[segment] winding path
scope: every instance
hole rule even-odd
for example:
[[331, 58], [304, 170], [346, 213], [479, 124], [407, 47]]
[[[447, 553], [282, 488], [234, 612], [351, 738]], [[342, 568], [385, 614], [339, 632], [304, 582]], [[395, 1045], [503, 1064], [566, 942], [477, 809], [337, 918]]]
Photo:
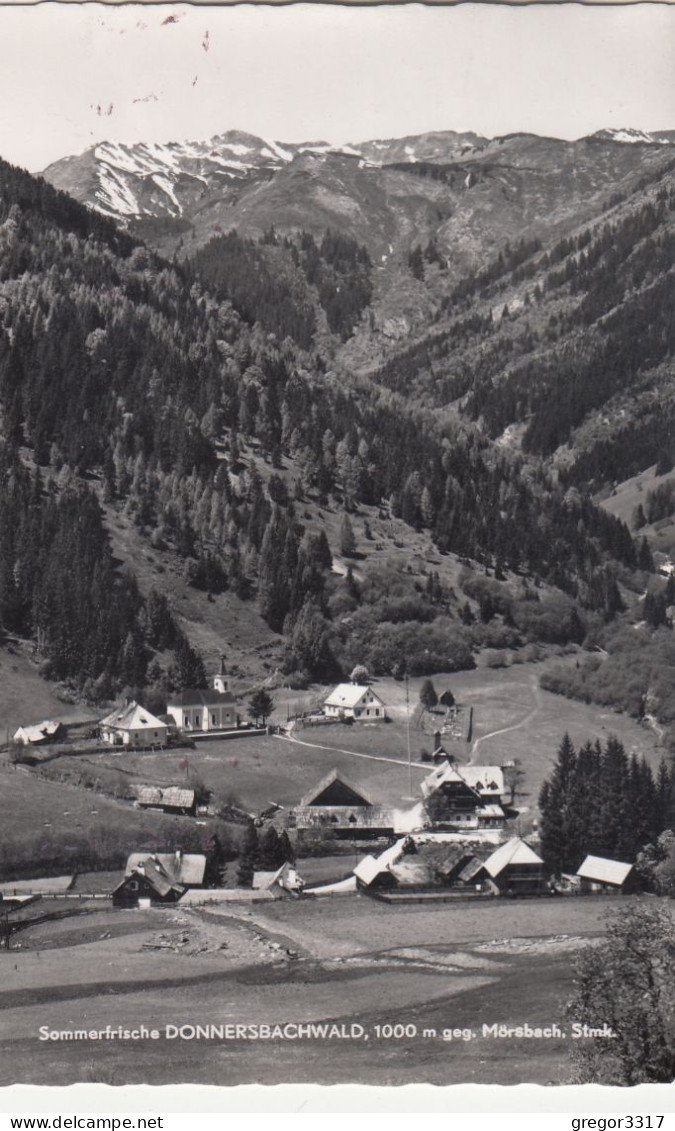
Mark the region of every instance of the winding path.
[[[383, 756], [373, 755], [333, 746], [327, 746], [303, 741], [296, 738], [291, 735], [278, 735], [279, 739], [313, 749], [317, 749], [333, 753], [338, 752], [347, 754], [357, 758], [393, 764], [407, 768], [409, 764], [407, 760], [402, 760], [390, 758]], [[411, 763], [412, 767], [428, 774], [430, 767], [427, 765], [421, 765], [413, 761]]]
[[534, 718], [541, 708], [541, 695], [538, 680], [533, 676], [530, 682], [535, 701], [534, 707], [517, 723], [494, 731], [482, 736], [474, 741], [471, 751], [470, 762], [474, 763], [476, 753], [482, 743], [497, 736], [518, 730], [527, 725]]

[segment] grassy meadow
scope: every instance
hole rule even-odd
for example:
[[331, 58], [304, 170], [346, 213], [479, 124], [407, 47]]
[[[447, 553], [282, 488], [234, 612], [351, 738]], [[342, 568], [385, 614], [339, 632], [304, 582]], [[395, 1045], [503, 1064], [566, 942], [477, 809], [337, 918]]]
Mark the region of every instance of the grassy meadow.
[[[605, 911], [622, 904], [630, 914], [631, 901], [602, 898], [539, 900], [535, 917], [531, 901], [489, 901], [482, 906], [392, 907], [363, 898], [265, 905], [246, 911], [203, 912], [193, 908], [123, 912], [99, 908], [76, 918], [29, 928], [17, 934], [0, 990], [0, 1084], [31, 1083], [62, 1085], [84, 1081], [124, 1084], [291, 1082], [388, 1084], [419, 1083], [565, 1083], [571, 1078], [570, 1039], [499, 1041], [483, 1035], [482, 1024], [559, 1024], [565, 1029], [565, 1003], [570, 995], [574, 955], [602, 933]], [[169, 1040], [164, 1026], [323, 1022], [362, 1024], [370, 1039], [365, 1049], [361, 1040]], [[39, 1025], [55, 1031], [103, 1024], [157, 1027], [160, 1039], [129, 1042], [39, 1041]], [[415, 1027], [398, 1040], [384, 1039], [376, 1027], [394, 1023]], [[466, 1028], [469, 1040], [443, 1040], [444, 1028]], [[169, 949], [148, 949], [163, 938], [175, 941]]]
[[[407, 761], [408, 739], [405, 684], [383, 678], [373, 684], [386, 703], [392, 722], [295, 728], [292, 740], [272, 734], [198, 743], [194, 749], [146, 753], [111, 752], [60, 759], [49, 764], [49, 773], [71, 776], [76, 783], [84, 775], [99, 782], [101, 790], [141, 782], [161, 785], [203, 783], [219, 802], [235, 803], [254, 813], [274, 802], [287, 807], [297, 804], [310, 787], [334, 767], [372, 796], [374, 801], [391, 806], [407, 805], [410, 799]], [[568, 731], [576, 744], [615, 735], [623, 742], [629, 754], [635, 752], [656, 767], [661, 756], [653, 733], [625, 715], [565, 699], [540, 689], [537, 682], [543, 665], [521, 665], [499, 670], [483, 669], [435, 678], [438, 692], [450, 686], [458, 701], [474, 707], [471, 741], [449, 740], [445, 743], [461, 763], [501, 764], [517, 757], [524, 772], [517, 804], [532, 817], [541, 784], [550, 772], [563, 732]], [[420, 761], [421, 752], [433, 749], [433, 732], [443, 717], [427, 713], [419, 722], [417, 709], [421, 679], [409, 681], [413, 797], [419, 799], [419, 785], [430, 766]], [[285, 720], [286, 702], [274, 691], [276, 720]], [[320, 689], [314, 689], [313, 698], [320, 698]]]

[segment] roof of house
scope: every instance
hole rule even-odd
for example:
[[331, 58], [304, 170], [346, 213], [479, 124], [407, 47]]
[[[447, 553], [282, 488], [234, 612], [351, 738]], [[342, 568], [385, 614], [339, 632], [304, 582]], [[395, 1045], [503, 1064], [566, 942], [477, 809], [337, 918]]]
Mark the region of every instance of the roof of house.
[[458, 872], [458, 877], [462, 882], [469, 883], [476, 879], [481, 872], [485, 870], [485, 862], [477, 857], [472, 857], [464, 867]]
[[345, 708], [352, 708], [356, 706], [367, 692], [370, 692], [378, 703], [382, 704], [382, 700], [370, 686], [351, 683], [341, 683], [335, 687], [328, 697], [324, 701], [324, 705]]
[[154, 805], [188, 809], [193, 807], [195, 799], [195, 791], [174, 786], [165, 788], [150, 786], [137, 786], [136, 791], [137, 801], [142, 805]]
[[22, 741], [36, 744], [45, 741], [58, 733], [62, 726], [61, 722], [54, 720], [43, 720], [42, 722], [35, 724], [19, 727], [13, 736], [15, 741]]
[[172, 890], [182, 894], [185, 889], [178, 881], [168, 874], [165, 868], [158, 862], [150, 858], [145, 861], [144, 865], [134, 871], [137, 873], [142, 871], [147, 880], [158, 894], [163, 896], [167, 894]]
[[477, 811], [477, 816], [480, 818], [504, 818], [505, 814], [501, 805], [494, 803], [481, 806]]
[[527, 843], [518, 837], [514, 837], [494, 851], [485, 862], [485, 868], [493, 878], [497, 877], [507, 866], [515, 864], [521, 865], [526, 864], [543, 864], [542, 860]]
[[143, 868], [147, 872], [148, 863], [159, 865], [168, 879], [173, 883], [188, 885], [199, 885], [203, 882], [206, 865], [206, 856], [202, 854], [162, 853], [139, 852], [130, 854], [127, 862], [125, 874], [128, 878], [133, 872]]
[[169, 712], [173, 707], [185, 709], [187, 708], [234, 705], [236, 699], [231, 692], [220, 692], [213, 689], [197, 689], [195, 690], [184, 690], [178, 693], [173, 693], [168, 701], [167, 707]]
[[371, 855], [367, 855], [353, 868], [353, 873], [356, 878], [366, 885], [371, 884], [376, 877], [381, 874], [388, 871], [387, 865], [381, 864], [379, 860]]
[[289, 881], [292, 888], [302, 886], [302, 882], [298, 876], [294, 865], [288, 862], [284, 862], [276, 871], [255, 871], [253, 877], [252, 886], [254, 890], [270, 890], [277, 884], [282, 887], [286, 887], [285, 881]]
[[583, 879], [620, 886], [624, 883], [633, 868], [633, 864], [614, 860], [587, 855], [576, 874]]
[[[331, 786], [335, 784], [344, 788], [347, 794], [353, 794], [353, 800], [346, 799], [344, 803], [347, 807], [360, 804], [372, 807], [373, 803], [371, 799], [360, 786], [356, 786], [343, 776], [335, 767], [316, 785], [305, 794], [299, 803], [301, 808], [317, 804], [317, 798], [328, 791]], [[325, 804], [331, 805], [330, 801]]]
[[422, 793], [427, 796], [445, 784], [462, 782], [483, 796], [489, 796], [500, 797], [504, 792], [504, 783], [503, 772], [500, 766], [490, 765], [476, 765], [460, 764], [456, 762], [452, 764], [442, 764], [431, 772], [422, 782]]
[[136, 702], [132, 700], [112, 712], [101, 721], [100, 725], [122, 730], [162, 729], [166, 731], [167, 725]]
[[397, 864], [406, 853], [410, 839], [408, 836], [403, 836], [392, 845], [387, 848], [376, 858], [369, 854], [361, 860], [353, 870], [353, 874], [364, 884], [370, 884], [378, 875], [391, 870], [392, 865]]
[[268, 890], [276, 880], [277, 872], [268, 870], [256, 870], [253, 875], [252, 886], [253, 890]]

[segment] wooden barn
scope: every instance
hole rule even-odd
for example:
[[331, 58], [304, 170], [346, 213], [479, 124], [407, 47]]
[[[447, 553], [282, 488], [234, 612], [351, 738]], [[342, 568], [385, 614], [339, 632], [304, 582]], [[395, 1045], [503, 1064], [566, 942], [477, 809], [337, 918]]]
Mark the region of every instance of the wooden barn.
[[170, 814], [195, 816], [196, 810], [196, 799], [194, 790], [173, 786], [164, 788], [155, 786], [143, 785], [136, 788], [136, 800], [139, 808], [148, 809], [154, 809]]
[[547, 890], [543, 861], [525, 841], [518, 837], [514, 837], [494, 851], [483, 864], [487, 875], [486, 883], [496, 894], [513, 896], [540, 894]]
[[591, 855], [587, 855], [576, 874], [582, 892], [611, 892], [622, 893], [630, 891], [635, 885], [634, 869], [632, 864]]
[[298, 830], [300, 836], [307, 831], [330, 830], [339, 838], [373, 838], [393, 835], [393, 815], [391, 811], [375, 804], [361, 788], [351, 783], [334, 768], [302, 798], [298, 806], [290, 811], [288, 825]]

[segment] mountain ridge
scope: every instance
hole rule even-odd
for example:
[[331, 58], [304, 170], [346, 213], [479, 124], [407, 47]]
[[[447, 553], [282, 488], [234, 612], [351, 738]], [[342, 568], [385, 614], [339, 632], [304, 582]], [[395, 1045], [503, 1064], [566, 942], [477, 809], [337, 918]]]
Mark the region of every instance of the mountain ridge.
[[531, 140], [567, 148], [591, 142], [660, 147], [675, 143], [675, 130], [652, 133], [630, 129], [606, 129], [573, 141], [517, 132], [489, 139], [473, 132], [439, 131], [339, 145], [321, 141], [287, 143], [271, 140], [238, 130], [229, 130], [205, 140], [127, 143], [103, 140], [79, 154], [70, 155], [50, 164], [41, 173], [48, 181], [105, 214], [126, 221], [152, 215], [180, 218], [199, 199], [198, 184], [212, 190], [251, 178], [268, 176], [299, 159], [333, 157], [357, 159], [362, 168], [381, 169], [389, 165], [426, 162], [437, 165], [495, 157], [505, 146], [510, 150], [514, 141]]

